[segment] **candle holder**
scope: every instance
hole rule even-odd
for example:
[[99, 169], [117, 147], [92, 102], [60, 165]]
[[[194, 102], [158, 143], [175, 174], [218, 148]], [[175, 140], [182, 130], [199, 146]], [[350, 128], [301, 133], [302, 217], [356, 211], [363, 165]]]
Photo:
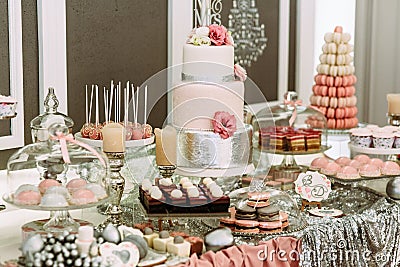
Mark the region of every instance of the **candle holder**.
[[99, 225], [99, 228], [104, 228], [110, 223], [116, 226], [124, 224], [122, 216], [122, 210], [120, 204], [124, 189], [125, 183], [125, 178], [120, 174], [121, 169], [124, 165], [125, 153], [121, 152], [105, 152], [109, 160], [110, 170], [110, 176], [105, 179], [105, 183], [106, 187], [109, 191], [111, 198], [111, 203], [109, 203], [106, 209], [105, 213], [107, 217], [103, 223]]
[[159, 172], [163, 178], [171, 178], [174, 173], [176, 169], [176, 165], [160, 165], [158, 166]]
[[393, 126], [400, 126], [400, 114], [389, 114], [388, 112], [387, 116], [388, 120], [388, 124], [392, 125]]

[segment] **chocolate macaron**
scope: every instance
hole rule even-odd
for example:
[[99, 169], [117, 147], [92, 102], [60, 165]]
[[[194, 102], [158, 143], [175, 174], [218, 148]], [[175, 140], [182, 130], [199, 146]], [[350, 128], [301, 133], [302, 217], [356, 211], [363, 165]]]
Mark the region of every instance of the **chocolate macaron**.
[[259, 223], [258, 221], [250, 220], [236, 220], [236, 226], [234, 231], [236, 232], [251, 233], [257, 233], [261, 230], [258, 229]]
[[282, 231], [282, 222], [278, 220], [279, 221], [272, 221], [268, 222], [268, 221], [263, 222], [259, 222], [258, 228], [259, 227], [261, 233], [278, 233]]
[[278, 207], [274, 205], [269, 205], [269, 206], [257, 209], [258, 219], [260, 221], [267, 222], [276, 221], [280, 221], [279, 212], [280, 211]]
[[238, 220], [253, 220], [257, 218], [256, 210], [253, 208], [247, 205], [243, 205], [239, 206], [236, 206], [236, 211], [235, 218]]

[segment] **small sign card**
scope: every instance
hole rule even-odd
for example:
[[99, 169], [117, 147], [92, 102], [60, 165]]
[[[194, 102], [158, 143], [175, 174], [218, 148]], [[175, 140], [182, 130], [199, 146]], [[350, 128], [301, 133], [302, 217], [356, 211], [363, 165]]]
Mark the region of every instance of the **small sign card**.
[[329, 194], [331, 191], [331, 183], [329, 179], [324, 175], [317, 172], [308, 171], [305, 173], [300, 173], [295, 183], [295, 191], [304, 199], [310, 202], [314, 201], [319, 202], [323, 200], [328, 198]]

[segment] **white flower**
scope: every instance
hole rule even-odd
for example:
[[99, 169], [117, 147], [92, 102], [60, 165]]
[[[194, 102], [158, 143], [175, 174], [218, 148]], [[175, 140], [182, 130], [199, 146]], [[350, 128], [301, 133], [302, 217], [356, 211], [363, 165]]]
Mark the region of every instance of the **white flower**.
[[202, 36], [199, 36], [195, 34], [190, 38], [189, 43], [192, 43], [194, 45], [199, 45], [197, 46], [204, 45], [211, 45], [211, 41], [210, 38]]
[[195, 34], [199, 36], [200, 37], [208, 37], [209, 35], [209, 28], [205, 26], [201, 27], [199, 27], [195, 30]]

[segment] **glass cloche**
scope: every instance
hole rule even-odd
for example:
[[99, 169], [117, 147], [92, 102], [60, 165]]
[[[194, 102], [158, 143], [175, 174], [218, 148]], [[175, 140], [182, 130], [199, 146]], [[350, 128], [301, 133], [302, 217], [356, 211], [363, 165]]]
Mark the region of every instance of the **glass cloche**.
[[[327, 122], [325, 116], [319, 110], [303, 105], [300, 99], [298, 101], [297, 93], [290, 91], [285, 94], [284, 102], [270, 108], [260, 110], [253, 119], [254, 139], [254, 145], [267, 150], [275, 150], [285, 152], [291, 152], [289, 151], [300, 152], [318, 150], [327, 145]], [[320, 142], [310, 147], [307, 144], [307, 138], [312, 133], [318, 134]], [[281, 133], [291, 138], [282, 141], [279, 134], [276, 142], [273, 137], [273, 143], [271, 143], [271, 133], [277, 134]], [[304, 143], [298, 140], [297, 135], [302, 135], [306, 137]], [[291, 142], [293, 138], [294, 142]]]
[[32, 119], [30, 123], [32, 139], [34, 143], [48, 140], [49, 136], [48, 128], [52, 124], [57, 123], [66, 125], [70, 133], [72, 133], [72, 128], [74, 124], [73, 120], [68, 116], [57, 111], [59, 104], [59, 102], [56, 96], [53, 88], [49, 88], [48, 93], [46, 97], [44, 102], [45, 112]]
[[[109, 194], [104, 184], [105, 179], [109, 173], [109, 167], [108, 160], [104, 153], [99, 150], [78, 142], [72, 138], [67, 127], [62, 124], [54, 124], [49, 127], [50, 138], [46, 141], [30, 144], [20, 149], [10, 157], [7, 166], [8, 193], [3, 196], [5, 201], [21, 208], [37, 210], [64, 211], [89, 207], [102, 203], [108, 199]], [[72, 224], [72, 229], [76, 226], [69, 217], [63, 214], [61, 219], [50, 220], [47, 226], [60, 226], [65, 228], [65, 224]]]
[[[253, 144], [256, 149], [256, 160], [262, 165], [267, 165], [268, 157], [264, 154], [272, 154], [285, 155], [279, 169], [283, 169], [287, 172], [283, 175], [287, 178], [295, 178], [297, 174], [303, 170], [297, 165], [293, 156], [299, 155], [319, 153], [328, 149], [327, 142], [327, 121], [323, 113], [316, 109], [303, 105], [296, 92], [289, 91], [284, 95], [284, 102], [270, 108], [260, 110], [253, 118], [253, 127], [254, 131], [253, 140]], [[293, 171], [293, 177], [288, 173]]]
[[[250, 186], [233, 191], [229, 195], [231, 202], [240, 218], [241, 210], [248, 212], [251, 212], [251, 208], [255, 209], [258, 217], [253, 220], [258, 220], [263, 221], [263, 219], [260, 220], [264, 215], [269, 217], [274, 216], [274, 221], [280, 220], [282, 224], [278, 231], [265, 232], [264, 235], [279, 234], [285, 234], [298, 231], [305, 228], [307, 224], [305, 218], [300, 211], [298, 203], [285, 191], [277, 190], [267, 186], [256, 187]], [[238, 235], [253, 235], [255, 234], [243, 233], [239, 232], [234, 234]], [[262, 233], [257, 233], [257, 235], [262, 235]]]

